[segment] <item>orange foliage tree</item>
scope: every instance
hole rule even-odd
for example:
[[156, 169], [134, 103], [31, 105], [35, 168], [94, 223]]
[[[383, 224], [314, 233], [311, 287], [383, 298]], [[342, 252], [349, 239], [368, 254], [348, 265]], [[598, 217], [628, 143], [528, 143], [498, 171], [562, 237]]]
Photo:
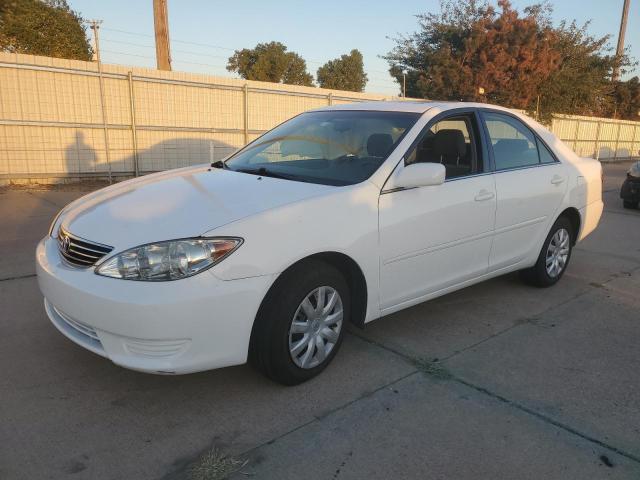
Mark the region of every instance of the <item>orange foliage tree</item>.
[[[551, 113], [609, 114], [616, 102], [610, 76], [616, 57], [607, 53], [609, 36], [593, 37], [588, 34], [589, 22], [580, 27], [574, 23], [561, 22], [557, 28], [552, 25], [550, 4], [536, 4], [519, 11], [513, 8], [508, 0], [499, 0], [496, 7], [487, 0], [441, 0], [441, 13], [418, 14], [419, 28], [416, 33], [396, 38], [396, 47], [385, 56], [390, 66], [390, 72], [402, 86], [403, 71], [406, 75], [407, 96], [445, 100], [481, 101], [532, 111], [540, 106], [542, 117], [548, 118]], [[623, 68], [635, 64], [625, 55], [620, 61]]]

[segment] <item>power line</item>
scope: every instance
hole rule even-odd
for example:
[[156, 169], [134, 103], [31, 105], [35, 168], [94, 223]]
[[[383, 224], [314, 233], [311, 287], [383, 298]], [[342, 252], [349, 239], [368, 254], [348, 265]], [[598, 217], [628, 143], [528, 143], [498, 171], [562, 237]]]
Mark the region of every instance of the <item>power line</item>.
[[[226, 62], [223, 64], [215, 64], [178, 59], [174, 56], [172, 59], [172, 63], [181, 63], [194, 65], [207, 66], [226, 70]], [[368, 75], [368, 85], [378, 85], [386, 87], [390, 87], [388, 80], [395, 82], [394, 78], [385, 78]], [[227, 61], [228, 57], [208, 54], [204, 54], [201, 52], [197, 52], [178, 50], [171, 50], [175, 54], [193, 55], [200, 57], [205, 56], [208, 58], [216, 58]], [[104, 52], [121, 55], [143, 58], [152, 60], [155, 58], [148, 55], [144, 55], [114, 50], [101, 50]], [[155, 47], [148, 45], [138, 44], [130, 42], [108, 39], [109, 42], [145, 48], [155, 49]]]
[[[234, 52], [238, 50], [231, 47], [205, 43], [195, 42], [171, 38], [171, 42], [216, 49], [220, 49]], [[153, 35], [146, 34], [119, 29], [103, 27], [104, 30], [149, 38], [154, 38]], [[323, 65], [328, 61], [324, 61], [316, 59], [309, 59], [305, 58], [305, 61], [312, 64]], [[375, 69], [367, 69], [367, 72], [389, 74], [389, 72]], [[155, 46], [143, 45], [146, 47], [156, 48]], [[193, 52], [188, 52], [195, 55], [201, 53]], [[118, 43], [126, 43], [121, 41]], [[137, 46], [143, 46], [139, 44]], [[183, 53], [187, 53], [184, 50]]]
[[[113, 39], [111, 38], [103, 38], [103, 40], [107, 40], [112, 43], [122, 44], [123, 45], [127, 45], [144, 48], [155, 49], [155, 46], [151, 45], [141, 44]], [[223, 60], [228, 60], [228, 57], [219, 55], [203, 54], [202, 52], [198, 52], [179, 50], [172, 50], [173, 53], [178, 53], [190, 55], [194, 55], [201, 56], [206, 55], [207, 57], [225, 59]]]
[[[227, 56], [218, 55], [207, 52], [199, 52], [187, 50], [172, 50], [173, 54], [187, 55], [225, 60], [224, 64], [216, 64], [171, 58], [171, 62], [175, 64], [180, 64], [211, 68], [218, 75], [227, 74], [226, 65]], [[367, 87], [389, 90], [396, 90], [398, 87], [396, 79], [390, 76], [388, 71], [366, 69], [367, 77]], [[176, 43], [212, 49], [215, 49], [235, 52], [237, 50], [231, 47], [205, 43], [188, 41], [179, 39], [171, 39], [171, 43]], [[152, 45], [122, 40], [114, 39], [109, 36], [106, 40], [113, 43], [147, 49], [155, 49], [156, 47]], [[115, 28], [103, 27], [104, 30], [133, 36], [153, 39], [155, 35], [152, 35], [124, 30]], [[121, 55], [151, 60], [155, 60], [152, 56], [113, 50], [103, 50], [104, 52], [117, 55]], [[308, 64], [324, 65], [326, 62], [315, 59], [304, 59]], [[371, 73], [380, 73], [389, 75], [388, 77], [372, 76]]]
[[[205, 63], [201, 62], [196, 62], [184, 60], [173, 59], [173, 63], [179, 63], [195, 65], [204, 66], [221, 69], [226, 69], [226, 65]], [[144, 55], [112, 50], [104, 50], [103, 48], [102, 52], [106, 53], [122, 55], [129, 56], [151, 60], [155, 60], [155, 58], [149, 55]], [[372, 81], [368, 81], [366, 85], [376, 85], [381, 86], [390, 87], [392, 86], [385, 83], [383, 83]], [[377, 80], [383, 80], [382, 78]]]

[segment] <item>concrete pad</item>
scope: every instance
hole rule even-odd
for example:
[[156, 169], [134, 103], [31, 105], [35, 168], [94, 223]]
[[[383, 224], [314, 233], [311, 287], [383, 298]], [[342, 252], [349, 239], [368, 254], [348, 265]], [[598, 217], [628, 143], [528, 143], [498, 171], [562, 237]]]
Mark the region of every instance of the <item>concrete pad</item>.
[[613, 257], [625, 260], [636, 261], [640, 261], [640, 215], [630, 215], [617, 213], [605, 212], [597, 229], [583, 241], [578, 244], [578, 250], [583, 251], [600, 254], [607, 254]]
[[78, 189], [63, 190], [65, 189], [57, 190], [52, 190], [48, 191], [44, 190], [38, 190], [30, 192], [34, 196], [56, 206], [59, 210], [65, 207], [68, 203], [94, 190], [90, 189], [78, 188]]
[[640, 367], [640, 337], [638, 309], [607, 290], [599, 289], [571, 301], [531, 322], [482, 344], [446, 361], [444, 366], [457, 377], [539, 412], [590, 436], [607, 442], [640, 458], [640, 383], [637, 378]]
[[0, 362], [4, 367], [0, 382], [2, 405], [0, 409], [0, 443], [10, 448], [0, 448], [0, 479], [57, 477], [75, 472], [74, 479], [157, 478], [183, 468], [214, 442], [242, 452], [291, 430], [411, 373], [416, 370], [400, 358], [349, 335], [334, 363], [317, 379], [295, 388], [284, 388], [269, 381], [246, 366], [177, 377], [148, 375], [125, 370], [77, 346], [57, 332], [45, 317], [35, 278], [0, 282], [0, 332]]
[[632, 258], [622, 258], [617, 255], [606, 252], [606, 247], [599, 253], [583, 250], [579, 244], [573, 251], [569, 266], [562, 279], [553, 289], [560, 288], [564, 288], [567, 282], [577, 281], [586, 282], [591, 286], [598, 287], [616, 278], [629, 275], [632, 271], [640, 266], [640, 261]]
[[524, 284], [517, 274], [510, 274], [453, 293], [377, 320], [365, 326], [365, 330], [356, 334], [406, 355], [426, 359], [443, 359], [514, 327], [591, 289], [590, 282], [607, 280], [609, 275], [600, 275], [592, 279], [588, 276], [565, 278], [555, 288], [539, 289]]
[[604, 179], [604, 184], [603, 188], [605, 192], [611, 192], [611, 191], [619, 193], [621, 184], [625, 177], [628, 170], [635, 161], [623, 161], [625, 162], [603, 163]]
[[[233, 455], [253, 451], [248, 470], [260, 478], [639, 478], [638, 462], [609, 450], [608, 445], [639, 457], [638, 332], [640, 278], [637, 212], [622, 209], [617, 193], [624, 171], [607, 166], [605, 212], [601, 227], [575, 251], [567, 276], [554, 289], [540, 290], [526, 287], [513, 274], [481, 284], [385, 318], [368, 326], [364, 334], [383, 348], [349, 335], [336, 361], [320, 378], [297, 388], [284, 388], [269, 382], [245, 366], [181, 377], [150, 376], [124, 370], [70, 342], [56, 331], [45, 317], [35, 278], [0, 281], [0, 438], [0, 479], [58, 478], [72, 474], [75, 478], [108, 479], [184, 478], [189, 464], [213, 445]], [[10, 274], [33, 272], [33, 250], [58, 209], [83, 191], [17, 192], [0, 189], [0, 252], [0, 280]], [[387, 348], [409, 356], [442, 359], [455, 378], [446, 383], [414, 374], [414, 367]]]
[[[640, 473], [640, 464], [636, 463], [465, 386], [453, 382], [435, 381], [420, 374], [416, 374], [323, 418], [318, 420], [250, 453], [248, 457], [249, 463], [241, 472], [263, 479], [283, 480], [304, 478], [310, 480], [319, 479], [496, 479], [501, 478], [536, 479], [636, 478]], [[602, 455], [614, 466], [604, 466]], [[242, 473], [231, 477], [235, 479], [248, 478]]]
[[3, 189], [0, 188], [0, 215], [3, 219], [10, 217], [27, 218], [32, 215], [41, 215], [54, 212], [57, 207], [34, 195], [28, 191], [19, 191]]
[[68, 202], [85, 193], [80, 191], [65, 192], [51, 191], [21, 191], [3, 190], [0, 194], [0, 218], [2, 218], [2, 234], [0, 238], [0, 252], [11, 252], [11, 254], [0, 255], [0, 280], [10, 278], [35, 274], [34, 260], [35, 248], [40, 239], [46, 235], [53, 219], [60, 209], [64, 207]]
[[632, 308], [640, 308], [640, 266], [631, 272], [627, 272], [606, 283], [604, 287], [606, 291], [614, 295], [617, 301], [624, 302]]
[[34, 259], [35, 248], [38, 242], [47, 232], [51, 221], [57, 212], [56, 207], [45, 201], [34, 196], [27, 192], [19, 191], [6, 191], [0, 194], [0, 218], [2, 218], [2, 233], [0, 237], [0, 261], [0, 280], [20, 276], [35, 274]]

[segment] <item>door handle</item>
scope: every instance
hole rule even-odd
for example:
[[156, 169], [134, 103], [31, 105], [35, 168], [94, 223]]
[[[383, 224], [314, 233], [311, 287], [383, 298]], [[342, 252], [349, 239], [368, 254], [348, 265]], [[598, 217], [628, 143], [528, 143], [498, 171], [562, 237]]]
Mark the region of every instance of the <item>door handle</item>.
[[551, 179], [551, 183], [555, 185], [558, 185], [564, 182], [564, 178], [558, 175], [553, 175], [555, 176]]
[[475, 201], [484, 201], [492, 199], [496, 196], [495, 195], [494, 193], [485, 189], [482, 189], [475, 197]]

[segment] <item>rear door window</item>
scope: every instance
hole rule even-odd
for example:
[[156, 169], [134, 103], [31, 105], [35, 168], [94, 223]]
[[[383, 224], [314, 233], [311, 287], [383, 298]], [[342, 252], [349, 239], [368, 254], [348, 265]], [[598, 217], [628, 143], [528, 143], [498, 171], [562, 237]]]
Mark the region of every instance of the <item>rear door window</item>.
[[489, 112], [484, 112], [483, 117], [489, 136], [490, 141], [493, 151], [496, 170], [502, 170], [539, 165], [540, 161], [536, 139], [531, 130], [518, 120], [507, 115]]

